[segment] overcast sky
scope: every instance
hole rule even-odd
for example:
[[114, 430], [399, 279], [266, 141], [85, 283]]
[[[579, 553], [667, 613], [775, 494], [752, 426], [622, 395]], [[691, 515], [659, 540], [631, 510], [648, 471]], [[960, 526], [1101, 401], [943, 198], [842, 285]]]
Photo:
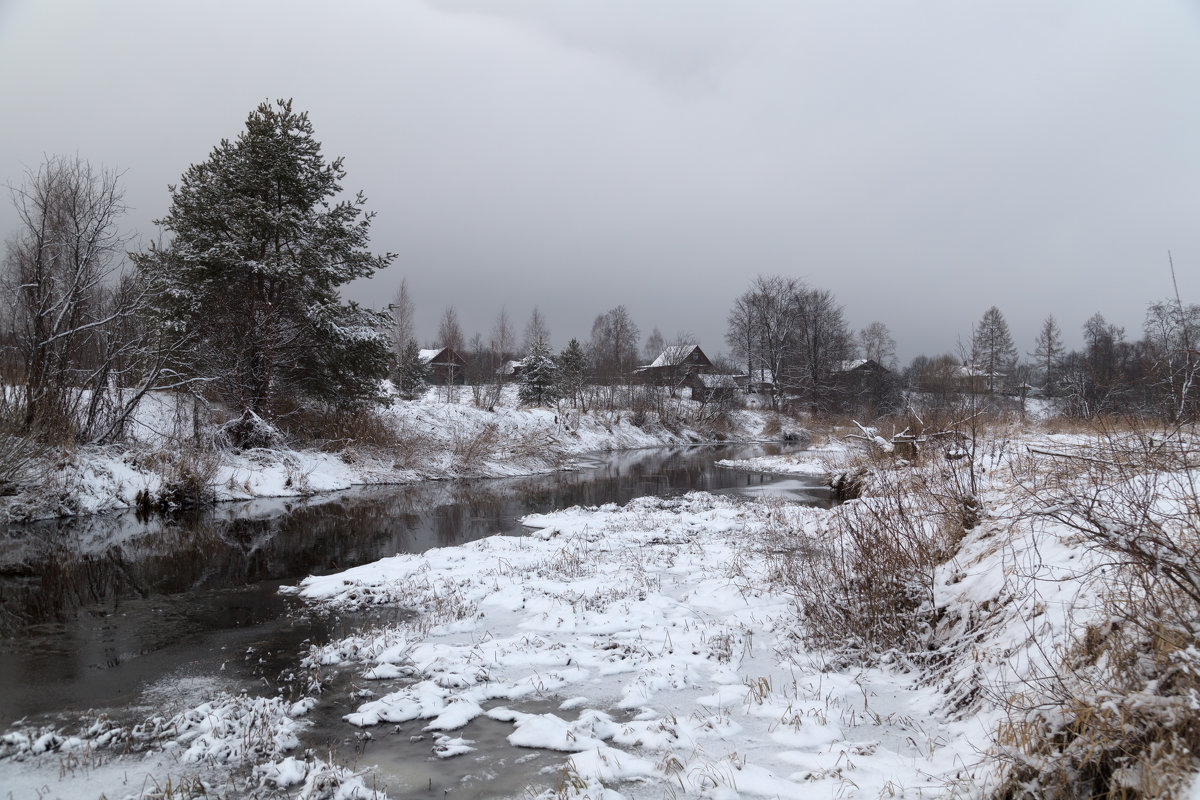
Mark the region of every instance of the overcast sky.
[[[125, 171], [128, 227], [149, 241], [169, 202], [167, 187], [223, 137], [234, 138], [258, 102], [286, 96], [308, 112], [327, 156], [345, 155], [346, 190], [364, 190], [374, 211], [373, 248], [399, 254], [392, 267], [344, 294], [379, 308], [407, 276], [422, 341], [432, 338], [444, 307], [455, 305], [467, 334], [488, 333], [502, 305], [520, 329], [536, 304], [548, 319], [555, 347], [588, 335], [595, 315], [623, 303], [643, 332], [692, 330], [710, 356], [723, 350], [727, 310], [756, 274], [783, 274], [834, 292], [855, 329], [877, 319], [891, 327], [902, 359], [954, 350], [989, 305], [1003, 310], [1022, 352], [1031, 350], [1040, 320], [1055, 313], [1074, 347], [1082, 321], [1098, 311], [1139, 337], [1145, 305], [1171, 291], [1166, 252], [1172, 251], [1185, 302], [1200, 302], [1200, 3], [1075, 0], [761, 2], [685, 0], [481, 0], [477, 2], [79, 2], [0, 0], [0, 180], [15, 183], [46, 154], [71, 153]], [[7, 202], [0, 211], [0, 235], [10, 236], [15, 220]]]

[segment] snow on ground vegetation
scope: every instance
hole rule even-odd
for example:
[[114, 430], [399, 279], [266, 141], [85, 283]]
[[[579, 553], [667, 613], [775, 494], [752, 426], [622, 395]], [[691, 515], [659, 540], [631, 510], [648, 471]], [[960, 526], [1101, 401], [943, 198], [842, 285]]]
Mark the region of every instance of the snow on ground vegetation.
[[524, 475], [564, 468], [573, 457], [592, 452], [733, 439], [741, 441], [780, 438], [784, 430], [777, 415], [762, 411], [732, 410], [715, 417], [702, 414], [700, 404], [675, 398], [661, 411], [581, 411], [562, 404], [556, 408], [520, 407], [514, 386], [508, 386], [491, 409], [477, 407], [469, 387], [457, 387], [447, 400], [447, 388], [429, 389], [420, 401], [396, 400], [380, 410], [335, 421], [321, 420], [301, 435], [289, 435], [257, 418], [219, 425], [209, 418], [193, 419], [197, 407], [165, 392], [147, 396], [130, 425], [126, 440], [118, 444], [55, 449], [35, 461], [14, 492], [3, 498], [3, 513], [10, 519], [40, 518], [142, 506], [166, 509], [190, 503], [305, 495], [367, 484], [406, 483], [430, 479]]
[[[575, 509], [526, 519], [535, 532], [527, 539], [498, 538], [384, 561], [302, 583], [297, 592], [311, 601], [340, 608], [392, 603], [421, 611], [415, 623], [352, 636], [313, 651], [313, 663], [354, 669], [380, 688], [345, 717], [347, 724], [369, 728], [412, 720], [469, 747], [469, 722], [480, 715], [512, 724], [511, 744], [569, 752], [549, 793], [588, 797], [729, 796], [1069, 796], [1123, 792], [1128, 796], [1169, 796], [1184, 791], [1194, 770], [1197, 682], [1195, 567], [1200, 535], [1195, 499], [1195, 441], [1182, 431], [1107, 428], [1061, 432], [1000, 426], [901, 459], [878, 448], [846, 466], [860, 473], [859, 496], [829, 510], [694, 494], [674, 500], [642, 499], [621, 508]], [[529, 698], [557, 698], [557, 713], [522, 711]]]
[[[950, 437], [901, 458], [862, 434], [859, 456], [841, 455], [841, 468], [856, 473], [855, 495], [831, 509], [701, 493], [529, 516], [529, 537], [499, 537], [392, 558], [304, 581], [287, 592], [334, 612], [393, 605], [417, 612], [399, 622], [362, 629], [310, 649], [297, 667], [323, 685], [343, 674], [359, 687], [336, 713], [341, 726], [383, 742], [416, 724], [433, 745], [427, 759], [456, 759], [469, 774], [482, 747], [475, 726], [502, 724], [509, 745], [557, 754], [553, 766], [531, 775], [526, 796], [599, 798], [704, 797], [1186, 797], [1200, 750], [1200, 658], [1195, 620], [1200, 616], [1200, 512], [1196, 504], [1200, 449], [1191, 431], [1138, 425], [1023, 427], [998, 424]], [[329, 773], [330, 767], [289, 739], [328, 698], [316, 693], [297, 702], [248, 697], [220, 699], [188, 710], [147, 753], [176, 753], [243, 765], [242, 789], [251, 793]], [[102, 750], [104, 733], [14, 732], [4, 736], [5, 761]], [[358, 772], [327, 779], [327, 794], [382, 788], [396, 797], [421, 790], [400, 776]], [[247, 729], [262, 732], [238, 745]]]

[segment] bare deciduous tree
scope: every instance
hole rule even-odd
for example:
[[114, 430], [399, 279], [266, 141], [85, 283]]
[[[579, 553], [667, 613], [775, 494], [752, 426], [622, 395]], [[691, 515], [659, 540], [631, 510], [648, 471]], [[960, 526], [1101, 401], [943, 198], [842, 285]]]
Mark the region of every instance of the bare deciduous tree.
[[644, 361], [648, 364], [654, 361], [664, 350], [666, 346], [666, 342], [659, 328], [655, 327], [646, 339], [643, 350], [642, 356]]
[[1064, 352], [1061, 331], [1053, 315], [1048, 315], [1044, 321], [1035, 343], [1035, 350], [1031, 355], [1035, 360], [1047, 392], [1053, 394], [1058, 390], [1060, 365]]
[[756, 331], [755, 318], [751, 292], [747, 292], [736, 298], [727, 318], [727, 328], [725, 339], [730, 348], [731, 356], [744, 366], [747, 376], [754, 371]]
[[438, 345], [442, 347], [448, 347], [458, 352], [462, 351], [464, 343], [463, 333], [454, 306], [449, 306], [444, 310], [438, 329]]
[[623, 382], [627, 386], [637, 359], [637, 344], [640, 337], [638, 328], [622, 304], [596, 317], [592, 327], [590, 354], [596, 381], [606, 389], [608, 407], [613, 409], [616, 399], [616, 387]]
[[[777, 386], [781, 380], [791, 353], [795, 347], [796, 306], [793, 300], [804, 287], [797, 280], [776, 276], [768, 277], [759, 275], [752, 283], [750, 289], [736, 300], [728, 319], [727, 341], [738, 359], [746, 362], [748, 372], [756, 383], [759, 379]], [[777, 395], [772, 392], [772, 403], [777, 403]]]
[[851, 336], [845, 322], [842, 308], [828, 290], [802, 289], [795, 293], [792, 301], [794, 318], [792, 322], [794, 346], [787, 351], [786, 368], [782, 372], [791, 388], [802, 393], [814, 410], [830, 407], [838, 399], [834, 396], [838, 387], [835, 378], [843, 363], [851, 353]]
[[[24, 428], [42, 433], [50, 431], [91, 439], [112, 438], [146, 391], [160, 379], [167, 362], [152, 345], [153, 335], [135, 320], [145, 301], [146, 285], [131, 277], [118, 280], [128, 239], [117, 227], [125, 206], [117, 172], [96, 168], [78, 157], [53, 156], [36, 171], [29, 170], [21, 187], [9, 187], [20, 227], [7, 242], [2, 283], [9, 310], [10, 335], [19, 355], [21, 398]], [[123, 382], [141, 383], [125, 392]]]
[[482, 397], [482, 407], [493, 409], [500, 398], [503, 385], [507, 376], [505, 372], [506, 363], [515, 343], [515, 336], [506, 309], [502, 308], [496, 319], [489, 342], [489, 356], [487, 360], [487, 372], [490, 379], [489, 387]]
[[872, 360], [890, 369], [894, 369], [896, 365], [896, 343], [887, 326], [883, 322], [875, 321], [859, 331], [858, 336], [858, 344], [863, 358]]
[[1149, 366], [1163, 403], [1166, 418], [1170, 421], [1184, 420], [1195, 417], [1200, 409], [1200, 305], [1184, 306], [1178, 296], [1169, 300], [1152, 304], [1148, 308], [1144, 328]]
[[522, 352], [529, 353], [537, 341], [542, 340], [549, 348], [551, 341], [549, 328], [539, 308], [535, 306], [525, 327]]
[[1011, 372], [1016, 360], [1017, 352], [1006, 321], [998, 308], [993, 306], [986, 311], [978, 324], [972, 329], [971, 360], [976, 368], [984, 372], [986, 389], [990, 394], [1000, 388], [1005, 377]]
[[408, 343], [415, 338], [415, 314], [414, 303], [407, 286], [406, 277], [401, 283], [389, 308], [392, 318], [393, 346], [397, 355], [402, 354]]

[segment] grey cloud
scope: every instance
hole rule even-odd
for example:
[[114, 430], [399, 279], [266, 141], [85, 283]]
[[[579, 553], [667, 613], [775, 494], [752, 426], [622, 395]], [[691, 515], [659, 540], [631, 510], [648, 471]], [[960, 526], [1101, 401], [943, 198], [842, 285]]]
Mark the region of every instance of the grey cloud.
[[[893, 328], [902, 358], [950, 350], [990, 304], [1004, 311], [1023, 351], [1030, 349], [1041, 317], [1054, 312], [1071, 338], [1096, 310], [1136, 332], [1146, 303], [1167, 293], [1166, 250], [1173, 249], [1185, 292], [1196, 299], [1200, 238], [1194, 219], [1200, 160], [1194, 140], [1200, 117], [1192, 92], [1200, 67], [1200, 16], [1187, 4], [1024, 2], [996, 4], [906, 2], [800, 3], [637, 2], [575, 3], [562, 0], [319, 5], [292, 4], [37, 3], [27, 0], [0, 9], [0, 92], [10, 124], [0, 127], [0, 176], [13, 180], [48, 152], [70, 152], [125, 169], [133, 225], [148, 239], [168, 200], [166, 187], [224, 136], [235, 137], [249, 109], [264, 98], [291, 97], [310, 113], [328, 155], [346, 155], [347, 189], [365, 189], [376, 216], [374, 245], [400, 254], [392, 269], [347, 295], [380, 306], [407, 275], [422, 338], [432, 337], [442, 308], [454, 303], [467, 332], [487, 332], [502, 304], [519, 325], [538, 304], [560, 347], [571, 336], [586, 336], [594, 315], [623, 302], [643, 330], [693, 330], [709, 352], [720, 351], [728, 305], [756, 273], [785, 273], [834, 291], [857, 327], [879, 318]], [[0, 235], [12, 231], [12, 215], [0, 208]]]

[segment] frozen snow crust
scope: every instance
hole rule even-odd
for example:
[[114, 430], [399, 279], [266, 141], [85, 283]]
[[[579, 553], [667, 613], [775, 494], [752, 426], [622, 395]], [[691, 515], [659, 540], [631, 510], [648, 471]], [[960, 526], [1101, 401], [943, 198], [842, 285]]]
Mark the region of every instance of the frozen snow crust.
[[[1014, 730], [1054, 732], [1064, 687], [1095, 692], [1098, 672], [1062, 670], [1082, 640], [1111, 624], [1112, 569], [1099, 552], [1048, 510], [1049, 489], [1068, 490], [1076, 481], [1072, 459], [1106, 445], [1090, 435], [1001, 427], [971, 446], [977, 490], [971, 506], [931, 504], [929, 493], [967, 484], [965, 460], [930, 451], [915, 465], [886, 453], [855, 459], [838, 443], [770, 462], [771, 472], [862, 469], [864, 496], [830, 510], [696, 494], [677, 499], [640, 499], [623, 507], [579, 508], [525, 518], [533, 533], [526, 539], [495, 537], [460, 547], [391, 559], [302, 583], [295, 591], [306, 600], [339, 608], [392, 603], [420, 611], [418, 622], [354, 636], [312, 652], [313, 663], [356, 669], [380, 689], [344, 717], [356, 727], [422, 720], [430, 731], [470, 746], [464, 727], [480, 714], [512, 723], [511, 744], [571, 752], [559, 780], [569, 796], [622, 797], [986, 796], [1015, 779], [1036, 795], [1056, 788], [1021, 775], [1067, 776], [1051, 748], [1014, 736]], [[916, 514], [939, 554], [929, 568], [926, 599], [914, 613], [914, 628], [902, 649], [829, 648], [839, 631], [812, 631], [803, 586], [787, 579], [787, 560], [806, 547], [827, 547], [892, 502]], [[1163, 697], [1150, 675], [1145, 689], [1127, 701], [1178, 715], [1188, 698]], [[525, 713], [520, 705], [528, 698], [557, 698], [561, 713]], [[1168, 507], [1195, 501], [1179, 494], [1159, 498]], [[1131, 769], [1127, 785], [1144, 785]]]
[[[341, 764], [331, 764], [313, 754], [287, 755], [299, 747], [298, 733], [306, 724], [302, 718], [316, 701], [310, 698], [297, 702], [221, 692], [211, 700], [169, 717], [153, 716], [133, 727], [117, 726], [105, 718], [92, 720], [74, 736], [54, 731], [13, 730], [0, 737], [0, 776], [12, 798], [144, 798], [205, 795], [210, 789], [252, 797], [290, 788], [298, 797], [343, 800], [378, 797], [358, 773]], [[57, 781], [47, 780], [46, 761], [57, 768]]]

